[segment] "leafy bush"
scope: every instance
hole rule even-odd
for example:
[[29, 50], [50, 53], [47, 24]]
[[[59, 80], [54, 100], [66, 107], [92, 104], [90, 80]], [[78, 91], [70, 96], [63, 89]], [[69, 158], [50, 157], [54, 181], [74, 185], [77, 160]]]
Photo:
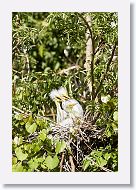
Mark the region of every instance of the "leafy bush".
[[[91, 172], [98, 171], [118, 171], [118, 76], [118, 65], [117, 28], [118, 26], [117, 13], [13, 13], [12, 22], [13, 20], [13, 45], [12, 49], [13, 55], [13, 81], [12, 92], [13, 110], [12, 114], [13, 118], [12, 135], [13, 142], [12, 147], [13, 155], [12, 160], [14, 172], [34, 172], [38, 171], [43, 172], [74, 171]], [[66, 87], [71, 98], [75, 98], [82, 105], [84, 112], [84, 122], [79, 131], [70, 132], [71, 143], [69, 148], [65, 139], [57, 139], [55, 142], [52, 136], [51, 123], [55, 122], [56, 114], [56, 108], [54, 102], [50, 99], [49, 94], [52, 89], [57, 89], [61, 86]], [[88, 75], [85, 65], [86, 61], [86, 47], [87, 45], [86, 32], [89, 26], [86, 21], [87, 14], [91, 17], [92, 22], [90, 28], [92, 34], [93, 48], [93, 67], [91, 71], [93, 75]], [[89, 82], [92, 78], [91, 84], [94, 90], [90, 93]]]

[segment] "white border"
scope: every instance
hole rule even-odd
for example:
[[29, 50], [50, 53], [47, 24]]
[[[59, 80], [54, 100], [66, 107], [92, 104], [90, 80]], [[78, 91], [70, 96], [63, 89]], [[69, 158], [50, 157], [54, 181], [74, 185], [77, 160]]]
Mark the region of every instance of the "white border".
[[[130, 51], [130, 38], [130, 30], [129, 12], [130, 6], [128, 1], [126, 0], [121, 1], [117, 0], [112, 1], [106, 0], [67, 0], [69, 1], [62, 0], [58, 1], [48, 0], [25, 0], [21, 1], [17, 0], [6, 0], [0, 2], [0, 49], [0, 58], [1, 56], [0, 65], [0, 130], [0, 181], [5, 184], [130, 184]], [[92, 172], [88, 173], [84, 172], [74, 173], [58, 173], [30, 172], [21, 172], [12, 173], [11, 164], [11, 158], [12, 150], [11, 152], [12, 134], [12, 122], [11, 118], [12, 110], [12, 71], [12, 25], [11, 18], [12, 12], [23, 12], [28, 12], [95, 12], [118, 12], [119, 24], [119, 67], [119, 171], [111, 173], [109, 172]]]

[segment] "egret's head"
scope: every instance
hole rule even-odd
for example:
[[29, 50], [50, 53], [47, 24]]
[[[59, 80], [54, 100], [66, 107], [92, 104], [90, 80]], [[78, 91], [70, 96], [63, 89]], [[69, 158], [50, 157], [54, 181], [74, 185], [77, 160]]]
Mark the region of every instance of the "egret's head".
[[73, 109], [73, 107], [77, 104], [75, 103], [71, 103], [73, 102], [69, 103], [71, 102], [68, 103], [65, 105], [67, 110], [69, 110], [69, 111]]
[[70, 96], [69, 98], [68, 93], [66, 89], [67, 88], [61, 87], [58, 89], [58, 92], [62, 101], [70, 99]]
[[49, 95], [51, 99], [55, 102], [61, 102], [61, 98], [60, 95], [56, 89], [53, 89], [50, 94], [51, 95]]

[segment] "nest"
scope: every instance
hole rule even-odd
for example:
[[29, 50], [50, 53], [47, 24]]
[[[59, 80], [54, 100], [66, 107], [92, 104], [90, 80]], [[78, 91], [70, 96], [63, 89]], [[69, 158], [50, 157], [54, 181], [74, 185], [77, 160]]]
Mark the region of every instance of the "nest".
[[89, 142], [90, 138], [101, 138], [103, 133], [104, 133], [104, 129], [97, 129], [99, 128], [95, 125], [92, 125], [92, 122], [88, 121], [85, 119], [83, 120], [78, 120], [78, 122], [73, 121], [73, 125], [71, 126], [63, 126], [60, 124], [54, 124], [54, 123], [50, 125], [51, 129], [51, 134], [53, 139], [65, 140], [65, 141], [70, 143], [74, 139], [78, 137], [82, 141]]
[[[53, 141], [55, 146], [55, 142], [63, 140], [65, 141], [67, 145], [66, 149], [62, 154], [62, 160], [64, 160], [60, 162], [62, 163], [61, 171], [72, 171], [76, 170], [74, 169], [75, 167], [77, 172], [79, 167], [80, 168], [82, 165], [83, 158], [93, 150], [93, 143], [99, 139], [101, 140], [103, 138], [104, 134], [104, 128], [100, 129], [98, 129], [98, 127], [94, 125], [92, 125], [92, 122], [87, 119], [89, 118], [85, 118], [82, 120], [77, 121], [79, 122], [73, 122], [73, 126], [61, 126], [60, 124], [54, 123], [50, 125], [51, 129], [50, 137]], [[68, 155], [69, 153], [70, 157]], [[68, 160], [69, 157], [69, 162]], [[70, 166], [69, 164], [70, 162]]]

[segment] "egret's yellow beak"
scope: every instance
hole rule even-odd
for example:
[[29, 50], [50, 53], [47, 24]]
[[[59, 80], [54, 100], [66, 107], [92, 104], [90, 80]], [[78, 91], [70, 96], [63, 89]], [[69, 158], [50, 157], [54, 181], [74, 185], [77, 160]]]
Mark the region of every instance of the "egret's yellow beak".
[[61, 97], [62, 101], [64, 101], [70, 99], [70, 97], [65, 95], [64, 95], [62, 96]]
[[61, 102], [63, 100], [59, 97], [55, 97], [55, 99], [57, 102]]

